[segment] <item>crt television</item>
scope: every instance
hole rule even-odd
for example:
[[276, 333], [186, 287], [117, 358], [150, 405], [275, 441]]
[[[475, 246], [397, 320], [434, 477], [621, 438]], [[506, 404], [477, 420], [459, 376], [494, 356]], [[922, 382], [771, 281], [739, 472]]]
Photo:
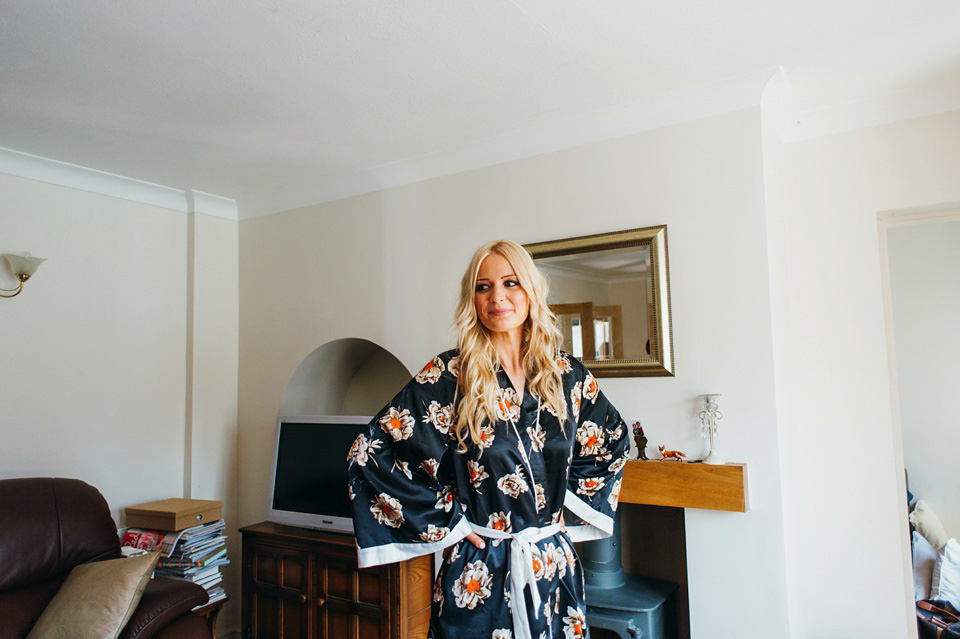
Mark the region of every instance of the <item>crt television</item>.
[[353, 534], [352, 514], [347, 489], [347, 456], [354, 440], [362, 433], [366, 433], [372, 417], [338, 416], [323, 416], [278, 417], [277, 423], [267, 521], [309, 528]]

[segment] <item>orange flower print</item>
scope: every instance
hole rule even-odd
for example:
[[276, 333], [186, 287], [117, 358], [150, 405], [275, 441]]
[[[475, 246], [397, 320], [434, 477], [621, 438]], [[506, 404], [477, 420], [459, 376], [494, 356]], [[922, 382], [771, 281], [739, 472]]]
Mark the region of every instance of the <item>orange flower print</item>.
[[595, 379], [591, 374], [588, 373], [583, 383], [583, 398], [594, 403], [599, 393], [599, 389]]
[[575, 554], [570, 546], [561, 538], [561, 544], [567, 561], [566, 566], [570, 568], [572, 574], [574, 573], [577, 559]]
[[442, 610], [444, 598], [443, 594], [442, 583], [440, 579], [437, 579], [434, 584], [433, 591], [433, 595], [432, 600], [435, 602], [439, 602], [441, 610]]
[[572, 371], [572, 366], [569, 360], [568, 355], [564, 354], [559, 357], [556, 363], [560, 370], [561, 374], [565, 374]]
[[371, 457], [382, 444], [381, 440], [377, 439], [368, 440], [365, 435], [360, 434], [352, 444], [347, 458], [351, 464], [355, 463], [361, 466], [365, 466], [367, 462], [372, 459], [376, 465], [376, 460]]
[[625, 466], [627, 461], [627, 457], [623, 456], [618, 458], [609, 465], [608, 469], [611, 473], [615, 474], [620, 472]]
[[482, 449], [489, 448], [494, 443], [495, 435], [494, 428], [489, 424], [484, 424], [479, 430], [480, 440], [478, 446]]
[[401, 471], [408, 480], [412, 480], [413, 478], [412, 472], [410, 471], [408, 462], [398, 460], [394, 462], [394, 467]]
[[459, 366], [460, 360], [459, 355], [451, 358], [447, 365], [447, 370], [456, 378], [459, 374]]
[[461, 575], [453, 584], [453, 593], [455, 597], [455, 602], [458, 607], [473, 609], [491, 595], [492, 577], [483, 561], [478, 560], [465, 566]]
[[560, 418], [560, 416], [558, 413], [551, 405], [547, 404], [542, 404], [542, 409], [544, 409], [549, 413], [555, 417]]
[[510, 518], [510, 513], [499, 512], [490, 514], [487, 525], [487, 528], [504, 532], [511, 532], [512, 530]]
[[584, 613], [575, 607], [568, 606], [567, 613], [563, 620], [564, 624], [564, 639], [584, 639], [586, 632], [586, 625]]
[[491, 639], [513, 639], [513, 632], [509, 629], [496, 629], [491, 636]]
[[574, 421], [579, 420], [580, 411], [582, 394], [582, 382], [577, 382], [571, 390], [571, 403]]
[[471, 485], [478, 490], [483, 480], [489, 478], [489, 474], [485, 470], [484, 466], [473, 460], [467, 460], [467, 468]]
[[427, 363], [424, 367], [415, 377], [416, 381], [422, 384], [429, 383], [434, 384], [440, 377], [445, 368], [443, 363], [439, 356], [434, 358], [434, 359]]
[[537, 424], [535, 427], [527, 427], [526, 431], [531, 440], [531, 448], [535, 451], [541, 451], [544, 445], [546, 433], [544, 429]]
[[546, 505], [545, 492], [543, 486], [538, 483], [534, 485], [535, 490], [536, 500], [536, 505], [537, 511], [542, 510]]
[[394, 498], [384, 493], [380, 493], [373, 502], [370, 509], [378, 523], [394, 528], [399, 528], [404, 521], [401, 504]]
[[528, 491], [529, 487], [523, 476], [522, 468], [518, 465], [515, 473], [505, 475], [499, 479], [497, 485], [500, 490], [506, 495], [513, 498], [517, 498], [520, 494]]
[[540, 557], [544, 567], [544, 579], [551, 580], [556, 576], [557, 568], [556, 559], [554, 555], [554, 551], [555, 549], [552, 544], [549, 544], [541, 550]]
[[593, 497], [605, 486], [605, 480], [601, 477], [593, 478], [579, 479], [578, 482], [577, 494], [584, 495], [588, 497]]
[[611, 430], [607, 429], [606, 431], [611, 441], [620, 440], [623, 434], [623, 429], [619, 423], [616, 428]]
[[546, 578], [552, 580], [556, 574], [563, 578], [566, 573], [567, 559], [563, 548], [557, 546], [552, 543], [547, 543], [544, 548], [541, 556], [544, 560], [546, 564], [545, 573]]
[[580, 456], [584, 456], [597, 455], [602, 451], [605, 440], [605, 434], [603, 429], [597, 424], [588, 420], [583, 423], [577, 430], [576, 437], [581, 447]]
[[438, 510], [443, 510], [446, 512], [450, 512], [453, 507], [456, 498], [453, 486], [447, 485], [441, 491], [437, 492], [437, 501], [434, 507]]
[[425, 459], [422, 463], [421, 461], [420, 467], [432, 480], [437, 481], [437, 474], [439, 466], [439, 462], [435, 458]]
[[379, 421], [380, 427], [396, 441], [408, 439], [412, 434], [415, 421], [407, 408], [401, 411], [391, 406], [388, 411]]
[[454, 545], [452, 550], [447, 558], [447, 564], [449, 565], [454, 563], [460, 556], [460, 543]]
[[533, 572], [536, 579], [541, 581], [545, 576], [545, 563], [543, 559], [541, 550], [535, 545], [531, 545], [531, 559]]
[[439, 541], [445, 538], [449, 532], [449, 528], [445, 527], [438, 527], [430, 523], [427, 530], [420, 535], [421, 539], [426, 542], [434, 542]]
[[611, 493], [608, 498], [608, 502], [611, 507], [614, 511], [617, 509], [620, 491], [621, 491], [622, 481], [621, 479], [617, 479], [613, 485]]
[[520, 415], [520, 399], [516, 390], [512, 388], [502, 388], [497, 390], [497, 419], [504, 421], [516, 421]]
[[427, 413], [423, 418], [423, 422], [430, 423], [439, 431], [443, 434], [448, 434], [451, 425], [453, 420], [453, 404], [442, 406], [436, 401], [431, 401]]

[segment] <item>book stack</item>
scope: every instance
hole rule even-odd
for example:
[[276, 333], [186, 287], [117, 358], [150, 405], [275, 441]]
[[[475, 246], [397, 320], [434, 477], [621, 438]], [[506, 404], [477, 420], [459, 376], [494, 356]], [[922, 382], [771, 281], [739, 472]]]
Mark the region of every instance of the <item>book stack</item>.
[[143, 504], [126, 509], [128, 527], [121, 535], [121, 546], [146, 551], [158, 550], [161, 554], [155, 572], [156, 576], [192, 581], [205, 588], [210, 599], [204, 606], [226, 599], [227, 595], [222, 586], [223, 578], [221, 567], [229, 563], [226, 546], [225, 521], [221, 518], [222, 502], [176, 498]]

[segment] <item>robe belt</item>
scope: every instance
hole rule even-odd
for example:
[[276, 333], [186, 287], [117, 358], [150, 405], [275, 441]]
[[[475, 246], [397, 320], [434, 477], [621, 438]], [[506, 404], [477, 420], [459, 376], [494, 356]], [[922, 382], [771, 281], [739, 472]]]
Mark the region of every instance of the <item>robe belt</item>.
[[510, 533], [481, 526], [470, 523], [473, 532], [483, 537], [508, 540], [510, 553], [510, 568], [511, 574], [510, 591], [510, 605], [513, 621], [514, 639], [532, 639], [523, 593], [525, 587], [529, 585], [533, 606], [534, 616], [538, 618], [541, 599], [536, 582], [536, 575], [533, 568], [533, 551], [534, 543], [557, 534], [563, 530], [560, 522], [539, 528], [531, 527], [515, 533]]

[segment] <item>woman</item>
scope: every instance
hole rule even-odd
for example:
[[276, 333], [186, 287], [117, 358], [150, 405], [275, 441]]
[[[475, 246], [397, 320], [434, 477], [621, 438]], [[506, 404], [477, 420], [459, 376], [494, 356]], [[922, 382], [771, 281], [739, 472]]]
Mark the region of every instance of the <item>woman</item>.
[[371, 423], [370, 434], [358, 438], [350, 452], [350, 490], [361, 567], [392, 562], [446, 549], [435, 584], [429, 637], [433, 639], [539, 639], [585, 637], [583, 579], [572, 542], [611, 535], [623, 467], [629, 447], [624, 421], [598, 390], [594, 377], [576, 360], [558, 350], [560, 335], [546, 301], [548, 283], [519, 244], [498, 240], [478, 249], [463, 277], [456, 319], [458, 349], [435, 356]]

